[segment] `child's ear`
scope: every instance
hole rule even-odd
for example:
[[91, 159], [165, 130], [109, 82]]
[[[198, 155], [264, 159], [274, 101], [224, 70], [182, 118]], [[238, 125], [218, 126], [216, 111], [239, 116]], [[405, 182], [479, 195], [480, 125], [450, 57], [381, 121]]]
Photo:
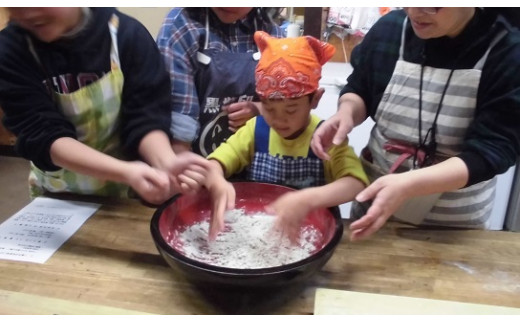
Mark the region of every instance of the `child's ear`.
[[323, 88], [318, 88], [314, 93], [311, 103], [311, 109], [313, 109], [317, 108], [319, 102], [323, 95], [325, 91], [325, 89]]

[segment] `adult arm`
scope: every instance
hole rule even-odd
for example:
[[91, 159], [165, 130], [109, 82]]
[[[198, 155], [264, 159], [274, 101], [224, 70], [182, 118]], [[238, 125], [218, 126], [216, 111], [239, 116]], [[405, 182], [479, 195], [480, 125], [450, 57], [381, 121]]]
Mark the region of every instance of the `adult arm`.
[[363, 217], [350, 225], [350, 239], [354, 241], [367, 238], [378, 230], [385, 224], [388, 219], [406, 200], [416, 196], [420, 196], [459, 189], [466, 185], [469, 177], [468, 169], [465, 163], [459, 157], [452, 157], [438, 164], [428, 167], [414, 170], [403, 173], [385, 175], [379, 178], [355, 197], [357, 201], [362, 202], [372, 200], [372, 204]]
[[347, 140], [347, 136], [352, 130], [356, 126], [362, 123], [366, 118], [366, 107], [362, 98], [358, 95], [354, 93], [346, 93], [339, 98], [338, 105], [338, 110], [332, 117], [325, 121], [316, 129], [311, 142], [311, 147], [316, 155], [322, 159], [326, 160], [330, 160], [329, 150], [333, 145], [337, 146]]
[[515, 164], [520, 154], [520, 80], [518, 76], [520, 72], [520, 32], [510, 34], [508, 38], [497, 44], [495, 49], [491, 52], [483, 69], [478, 91], [477, 106], [474, 120], [467, 131], [462, 150], [458, 157], [466, 163], [469, 171], [469, 177], [467, 186], [489, 179], [508, 170], [511, 166]]
[[157, 44], [165, 66], [171, 80], [170, 89], [170, 97], [169, 104], [171, 116], [171, 122], [170, 131], [175, 142], [180, 144], [175, 147], [176, 151], [182, 151], [186, 147], [191, 147], [191, 142], [197, 138], [200, 126], [198, 121], [199, 113], [199, 100], [194, 78], [196, 67], [196, 57], [199, 50], [199, 37], [205, 36], [199, 33], [199, 25], [189, 17], [188, 9], [184, 8], [174, 8], [169, 13], [165, 20], [157, 38]]

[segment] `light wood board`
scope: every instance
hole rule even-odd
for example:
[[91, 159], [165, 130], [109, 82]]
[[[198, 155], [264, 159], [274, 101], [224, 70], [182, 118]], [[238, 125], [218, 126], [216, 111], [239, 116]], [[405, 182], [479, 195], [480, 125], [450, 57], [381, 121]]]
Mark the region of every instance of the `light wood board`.
[[53, 315], [57, 314], [64, 315], [74, 315], [74, 314], [89, 315], [147, 315], [148, 313], [113, 307], [92, 304], [41, 296], [36, 295], [10, 291], [0, 290], [0, 314], [11, 314], [15, 313], [19, 315], [28, 315], [32, 314], [45, 315]]
[[459, 314], [468, 315], [520, 315], [520, 308], [507, 307], [439, 300], [378, 294], [355, 292], [321, 288], [316, 289], [314, 315], [361, 315], [365, 314], [382, 315], [395, 315], [393, 314], [405, 315], [409, 314], [416, 315], [435, 315], [440, 314], [455, 315]]

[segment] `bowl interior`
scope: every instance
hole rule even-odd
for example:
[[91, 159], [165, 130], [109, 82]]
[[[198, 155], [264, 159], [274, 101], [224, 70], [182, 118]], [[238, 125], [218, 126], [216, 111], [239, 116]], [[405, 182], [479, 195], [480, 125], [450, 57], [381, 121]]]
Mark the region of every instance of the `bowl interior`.
[[[194, 195], [185, 195], [181, 196], [175, 200], [163, 210], [159, 220], [159, 228], [160, 234], [167, 244], [178, 252], [183, 252], [183, 247], [182, 243], [179, 239], [179, 233], [184, 229], [198, 222], [209, 219], [211, 215], [211, 200], [209, 194], [204, 190], [200, 194]], [[295, 190], [288, 187], [270, 184], [251, 182], [236, 182], [234, 184], [237, 196], [235, 209], [244, 209], [246, 216], [260, 212], [265, 212], [264, 207], [286, 192]], [[313, 211], [306, 217], [302, 226], [312, 226], [321, 233], [320, 238], [314, 242], [315, 248], [315, 253], [322, 249], [333, 238], [336, 228], [336, 221], [329, 209], [324, 208]]]

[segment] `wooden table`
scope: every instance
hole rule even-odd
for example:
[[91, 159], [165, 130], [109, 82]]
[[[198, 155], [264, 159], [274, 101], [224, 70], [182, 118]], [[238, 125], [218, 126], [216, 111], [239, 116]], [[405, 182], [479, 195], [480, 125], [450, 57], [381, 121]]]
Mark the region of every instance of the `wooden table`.
[[158, 253], [150, 234], [150, 220], [155, 209], [144, 206], [135, 201], [118, 201], [103, 201], [103, 206], [44, 264], [38, 264], [0, 260], [0, 314], [74, 314], [111, 313], [212, 314], [229, 313], [313, 314], [315, 292], [318, 287], [352, 291], [426, 298], [515, 307], [520, 307], [520, 234], [511, 232], [479, 231], [447, 229], [425, 230], [391, 222], [368, 241], [349, 243], [346, 233], [329, 262], [305, 284], [298, 285], [276, 294], [238, 294], [196, 288], [171, 269]]

